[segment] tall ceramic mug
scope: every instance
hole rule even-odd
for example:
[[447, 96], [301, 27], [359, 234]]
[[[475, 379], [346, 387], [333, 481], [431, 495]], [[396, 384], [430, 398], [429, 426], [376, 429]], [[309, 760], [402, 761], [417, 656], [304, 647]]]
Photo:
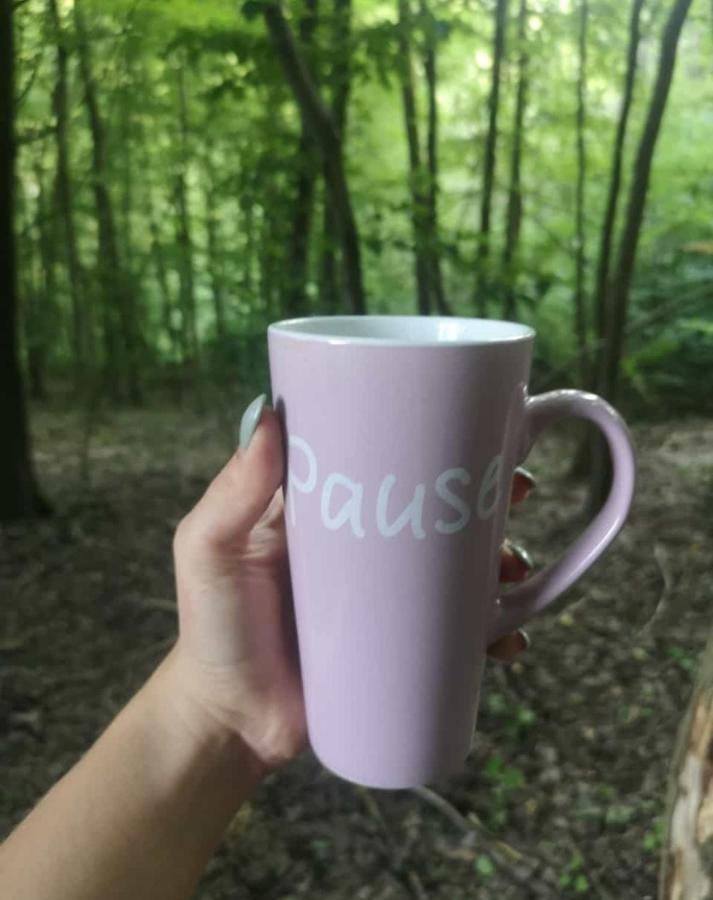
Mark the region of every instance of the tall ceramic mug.
[[[283, 420], [288, 452], [285, 492], [288, 549], [309, 735], [315, 753], [328, 768], [351, 781], [375, 787], [406, 788], [437, 780], [461, 768], [471, 746], [487, 645], [543, 609], [587, 569], [617, 534], [628, 512], [634, 488], [634, 454], [626, 426], [617, 413], [599, 397], [570, 389], [529, 397], [527, 390], [535, 332], [522, 324], [477, 319], [383, 316], [292, 319], [271, 325], [268, 334], [273, 401]], [[606, 436], [613, 459], [613, 486], [603, 509], [561, 558], [498, 599], [499, 552], [503, 539], [513, 470], [525, 457], [542, 428], [570, 415], [593, 421]]]

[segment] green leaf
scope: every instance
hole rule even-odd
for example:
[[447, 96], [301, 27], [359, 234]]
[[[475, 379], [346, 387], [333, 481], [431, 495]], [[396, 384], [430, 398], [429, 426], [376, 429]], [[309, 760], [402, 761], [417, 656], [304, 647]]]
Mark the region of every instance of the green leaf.
[[477, 872], [485, 878], [490, 878], [495, 872], [495, 867], [490, 857], [484, 854], [481, 854], [475, 859], [474, 866]]

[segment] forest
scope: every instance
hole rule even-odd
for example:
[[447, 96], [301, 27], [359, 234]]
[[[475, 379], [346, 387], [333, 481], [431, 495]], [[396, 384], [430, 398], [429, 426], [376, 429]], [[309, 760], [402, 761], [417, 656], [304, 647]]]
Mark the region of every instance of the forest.
[[[339, 783], [308, 757], [274, 777], [234, 824], [203, 882], [199, 897], [655, 897], [704, 897], [685, 877], [708, 872], [705, 831], [675, 827], [680, 777], [693, 750], [692, 723], [713, 692], [713, 642], [708, 647], [713, 441], [713, 9], [701, 0], [93, 0], [0, 0], [0, 413], [5, 424], [0, 449], [0, 757], [11, 784], [0, 806], [2, 829], [9, 829], [89, 743], [157, 662], [175, 635], [170, 558], [171, 531], [232, 447], [242, 405], [268, 386], [265, 332], [270, 321], [301, 315], [390, 313], [514, 319], [537, 329], [532, 390], [577, 386], [605, 396], [630, 420], [639, 452], [639, 488], [630, 524], [605, 561], [532, 629], [533, 648], [514, 666], [489, 670], [480, 739], [464, 776], [436, 791], [383, 797]], [[542, 562], [601, 501], [608, 474], [602, 447], [575, 429], [552, 433], [529, 462], [539, 478], [535, 497], [512, 515], [511, 530]]]

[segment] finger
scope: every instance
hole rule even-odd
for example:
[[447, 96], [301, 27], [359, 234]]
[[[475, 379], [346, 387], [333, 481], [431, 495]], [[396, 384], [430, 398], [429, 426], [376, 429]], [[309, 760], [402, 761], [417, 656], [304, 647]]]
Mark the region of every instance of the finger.
[[501, 550], [500, 577], [500, 582], [517, 582], [522, 580], [530, 573], [533, 568], [533, 562], [526, 550], [519, 545], [507, 540], [506, 540]]
[[530, 646], [530, 640], [526, 633], [522, 630], [518, 630], [501, 638], [488, 648], [488, 657], [502, 662], [509, 663], [513, 661], [525, 651]]
[[284, 459], [281, 427], [276, 413], [269, 408], [265, 408], [247, 449], [238, 449], [211, 483], [202, 498], [180, 526], [207, 546], [220, 548], [248, 534], [272, 502], [283, 477]]
[[536, 481], [532, 474], [525, 468], [520, 466], [515, 469], [512, 482], [511, 491], [511, 504], [516, 504], [525, 500], [536, 486]]

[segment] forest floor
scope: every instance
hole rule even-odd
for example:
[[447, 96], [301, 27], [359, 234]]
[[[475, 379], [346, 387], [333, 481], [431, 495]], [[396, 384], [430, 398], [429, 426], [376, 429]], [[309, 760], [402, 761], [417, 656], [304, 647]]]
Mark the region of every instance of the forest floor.
[[[326, 772], [309, 753], [268, 779], [236, 819], [197, 893], [202, 900], [317, 898], [439, 898], [563, 898], [580, 896], [640, 900], [655, 897], [667, 769], [679, 721], [689, 698], [697, 657], [711, 625], [713, 506], [713, 421], [690, 420], [635, 427], [640, 469], [638, 492], [631, 520], [609, 554], [552, 610], [531, 625], [532, 648], [512, 667], [489, 665], [476, 743], [464, 773], [433, 788], [447, 803], [436, 806], [433, 794], [360, 790]], [[83, 451], [79, 414], [38, 409], [33, 419], [38, 470], [56, 511], [54, 517], [0, 531], [0, 773], [0, 833], [4, 833], [81, 754], [170, 646], [175, 630], [170, 546], [174, 527], [229, 451], [231, 430], [208, 418], [165, 410], [104, 413]], [[556, 553], [579, 527], [584, 488], [565, 479], [572, 448], [571, 435], [555, 433], [539, 444], [529, 463], [540, 482], [530, 501], [514, 513], [510, 531], [540, 562]]]

